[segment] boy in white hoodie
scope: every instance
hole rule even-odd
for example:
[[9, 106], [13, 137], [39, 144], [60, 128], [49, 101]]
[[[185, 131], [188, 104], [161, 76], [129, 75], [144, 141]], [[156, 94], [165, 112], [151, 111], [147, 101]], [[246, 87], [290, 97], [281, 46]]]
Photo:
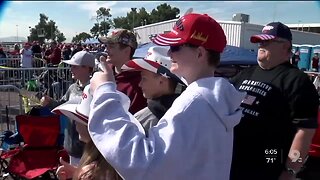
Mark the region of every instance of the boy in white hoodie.
[[88, 129], [94, 143], [106, 159], [124, 179], [143, 180], [149, 179], [156, 180], [198, 179], [207, 180], [228, 180], [232, 156], [233, 136], [233, 127], [239, 123], [242, 113], [239, 106], [245, 94], [238, 91], [225, 79], [214, 77], [214, 71], [220, 60], [220, 54], [226, 46], [226, 37], [220, 25], [213, 19], [207, 15], [195, 14], [187, 14], [179, 19], [171, 32], [159, 35], [153, 40], [157, 45], [170, 46], [168, 53], [172, 60], [172, 65], [170, 70], [180, 76], [184, 77], [189, 85], [185, 91], [174, 101], [171, 107], [160, 120], [157, 125], [149, 129], [147, 138], [141, 128], [141, 124], [131, 120], [119, 103], [120, 99], [116, 92], [116, 87], [111, 69], [106, 65], [104, 72], [95, 73], [91, 81], [91, 88], [94, 92], [89, 119]]

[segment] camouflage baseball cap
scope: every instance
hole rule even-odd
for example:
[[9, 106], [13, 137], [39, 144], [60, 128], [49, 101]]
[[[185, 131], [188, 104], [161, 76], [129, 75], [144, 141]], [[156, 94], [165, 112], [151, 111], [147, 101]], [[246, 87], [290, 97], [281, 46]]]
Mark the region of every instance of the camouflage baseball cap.
[[113, 43], [119, 43], [130, 46], [131, 47], [135, 49], [137, 48], [137, 41], [135, 35], [131, 31], [124, 29], [117, 29], [115, 30], [114, 30], [110, 33], [108, 33], [107, 37], [100, 37], [98, 38], [99, 42], [104, 44]]

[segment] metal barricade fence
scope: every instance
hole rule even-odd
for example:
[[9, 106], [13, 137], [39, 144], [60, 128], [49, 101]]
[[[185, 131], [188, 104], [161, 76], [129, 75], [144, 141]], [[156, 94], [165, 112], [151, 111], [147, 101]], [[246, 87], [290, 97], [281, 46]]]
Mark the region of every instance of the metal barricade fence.
[[[21, 63], [21, 58], [19, 57], [12, 57], [8, 58], [0, 58], [0, 66], [8, 67], [19, 68]], [[32, 62], [33, 67], [37, 68], [40, 67], [45, 67], [46, 65], [44, 61], [44, 59], [35, 57], [33, 59], [33, 64]]]
[[0, 58], [0, 66], [8, 67], [12, 67], [16, 68], [20, 67], [20, 59], [22, 58], [17, 57], [19, 58]]
[[21, 90], [15, 86], [11, 85], [0, 85], [0, 130], [1, 132], [7, 130], [9, 130], [14, 131], [16, 127], [15, 122], [15, 115], [20, 114], [24, 114], [23, 107], [23, 103]]
[[[36, 105], [39, 105], [40, 99], [43, 95], [48, 95], [56, 100], [60, 99], [65, 93], [69, 87], [73, 82], [71, 75], [70, 67], [58, 67], [24, 68], [0, 67], [0, 106], [1, 120], [0, 118], [1, 125], [5, 122], [10, 122], [15, 119], [16, 115], [25, 113], [26, 108], [30, 108]], [[1, 130], [7, 129], [2, 126], [0, 126]], [[12, 130], [12, 126], [10, 129]]]
[[45, 93], [55, 99], [58, 99], [65, 93], [69, 86], [73, 81], [71, 77], [71, 72], [69, 67], [52, 67], [30, 68], [18, 68], [4, 67], [0, 67], [0, 85], [13, 85], [21, 89], [26, 89], [30, 91], [46, 94]]

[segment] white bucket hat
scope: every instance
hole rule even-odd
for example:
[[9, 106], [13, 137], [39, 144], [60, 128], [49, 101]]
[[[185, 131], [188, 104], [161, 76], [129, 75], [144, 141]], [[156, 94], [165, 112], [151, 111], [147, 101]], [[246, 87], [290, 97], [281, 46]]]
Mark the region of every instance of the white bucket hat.
[[[93, 96], [90, 92], [90, 84], [84, 88], [81, 101], [80, 104], [73, 100], [68, 101], [65, 103], [53, 109], [52, 112], [58, 114], [62, 114], [68, 117], [69, 119], [74, 120], [87, 126], [89, 117], [90, 109], [90, 104], [93, 98]], [[123, 93], [119, 91], [116, 92], [120, 95], [121, 100], [120, 101], [124, 109], [129, 114], [128, 110], [130, 106], [130, 99]], [[130, 119], [132, 115], [130, 113]]]

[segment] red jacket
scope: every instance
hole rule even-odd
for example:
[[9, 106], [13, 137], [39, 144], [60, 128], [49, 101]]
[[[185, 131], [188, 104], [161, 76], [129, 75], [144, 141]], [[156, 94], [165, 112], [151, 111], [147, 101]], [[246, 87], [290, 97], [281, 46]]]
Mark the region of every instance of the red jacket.
[[318, 68], [319, 64], [318, 66], [319, 62], [319, 57], [313, 57], [312, 60], [312, 68], [318, 69]]
[[48, 49], [45, 53], [46, 56], [49, 56], [45, 59], [49, 62], [46, 63], [51, 63], [55, 65], [59, 64], [61, 61], [61, 49], [57, 47], [55, 48], [52, 50], [53, 49]]
[[147, 101], [144, 97], [141, 88], [138, 86], [141, 79], [141, 76], [139, 71], [124, 71], [117, 74], [115, 76], [115, 80], [117, 85], [117, 89], [125, 94], [130, 98], [131, 102], [130, 109], [129, 107], [129, 111], [133, 114], [147, 106]]

